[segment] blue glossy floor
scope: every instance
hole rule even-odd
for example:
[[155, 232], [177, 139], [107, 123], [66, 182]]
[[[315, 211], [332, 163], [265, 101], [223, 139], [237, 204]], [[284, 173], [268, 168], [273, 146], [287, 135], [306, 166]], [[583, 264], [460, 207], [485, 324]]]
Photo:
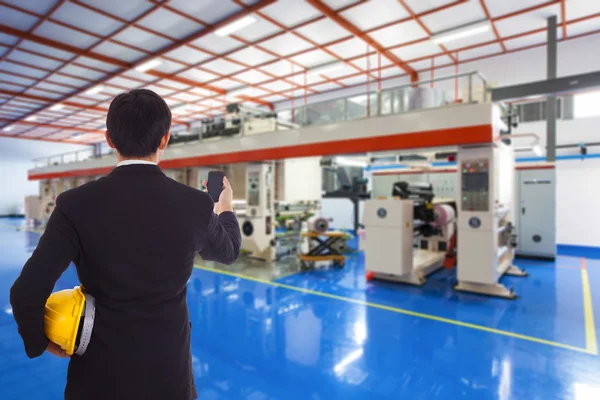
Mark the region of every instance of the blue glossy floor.
[[[600, 362], [595, 335], [599, 327], [591, 309], [600, 310], [600, 261], [575, 257], [559, 257], [555, 263], [518, 260], [531, 273], [528, 279], [504, 278], [522, 297], [515, 301], [488, 298], [451, 291], [452, 274], [442, 271], [432, 276], [423, 289], [378, 282], [365, 283], [362, 255], [352, 256], [344, 270], [322, 270], [292, 275], [270, 282], [198, 266], [189, 281], [188, 298], [193, 325], [192, 338], [195, 373], [200, 399], [311, 399], [595, 399], [600, 399]], [[10, 311], [8, 290], [39, 239], [39, 234], [15, 230], [20, 221], [0, 220], [0, 399], [62, 399], [67, 361], [45, 355], [35, 360], [27, 360]], [[58, 282], [57, 288], [71, 288], [78, 283], [74, 269], [70, 268]]]

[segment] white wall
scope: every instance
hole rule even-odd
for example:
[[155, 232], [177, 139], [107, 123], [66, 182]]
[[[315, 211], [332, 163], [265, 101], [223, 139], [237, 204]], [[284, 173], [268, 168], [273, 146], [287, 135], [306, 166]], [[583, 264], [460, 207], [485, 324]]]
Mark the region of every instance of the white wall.
[[24, 197], [28, 195], [35, 195], [39, 193], [39, 182], [27, 180], [27, 173], [34, 165], [32, 159], [68, 152], [86, 149], [90, 146], [73, 145], [57, 143], [5, 138], [0, 138], [0, 216], [12, 214], [22, 214], [24, 205]]
[[[600, 247], [600, 235], [595, 231], [600, 222], [600, 208], [596, 205], [600, 194], [595, 183], [600, 175], [600, 159], [557, 161], [557, 240], [559, 244], [583, 245]], [[459, 66], [459, 72], [476, 70], [482, 73], [493, 86], [505, 86], [546, 79], [546, 46], [531, 49], [466, 63]], [[558, 43], [558, 76], [567, 76], [600, 70], [600, 34], [565, 41]], [[557, 144], [569, 144], [585, 142], [600, 142], [600, 116], [557, 122]], [[308, 102], [316, 102], [366, 92], [366, 85], [356, 88], [340, 90], [310, 97]], [[522, 123], [514, 133], [536, 133], [540, 136], [542, 148], [545, 148], [546, 122]], [[443, 82], [435, 82], [435, 88], [447, 90], [454, 97], [454, 80]], [[407, 77], [382, 82], [383, 89], [409, 83]], [[455, 66], [436, 69], [433, 74], [437, 77], [455, 74]], [[467, 80], [460, 80], [459, 98], [463, 95]], [[430, 78], [430, 70], [420, 71], [420, 79]], [[577, 150], [562, 150], [559, 154], [577, 153]], [[288, 102], [278, 103], [278, 108], [290, 107]], [[597, 146], [588, 150], [590, 153], [600, 151]], [[295, 105], [303, 104], [303, 99], [297, 99]], [[525, 141], [518, 143], [519, 147], [529, 144]], [[518, 157], [532, 155], [519, 152]], [[422, 62], [424, 68], [430, 62]]]

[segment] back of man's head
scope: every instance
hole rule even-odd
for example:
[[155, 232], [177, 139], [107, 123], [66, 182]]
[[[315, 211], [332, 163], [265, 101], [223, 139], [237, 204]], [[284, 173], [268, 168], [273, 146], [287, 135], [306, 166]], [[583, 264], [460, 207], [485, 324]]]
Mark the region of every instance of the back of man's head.
[[107, 116], [106, 125], [110, 140], [122, 157], [146, 157], [157, 152], [162, 138], [169, 132], [171, 124], [171, 112], [165, 101], [153, 91], [145, 89], [137, 89], [121, 94], [114, 98], [110, 105]]

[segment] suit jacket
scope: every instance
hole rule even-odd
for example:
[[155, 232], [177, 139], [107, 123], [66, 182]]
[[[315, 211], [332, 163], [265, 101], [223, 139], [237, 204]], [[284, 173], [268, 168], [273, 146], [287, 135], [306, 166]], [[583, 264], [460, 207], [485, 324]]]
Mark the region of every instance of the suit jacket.
[[14, 316], [28, 356], [34, 358], [43, 354], [49, 342], [44, 333], [44, 317], [45, 303], [58, 279], [71, 263], [75, 264], [80, 281], [87, 291], [96, 298], [96, 317], [90, 344], [83, 356], [72, 356], [69, 363], [65, 399], [105, 400], [130, 399], [188, 400], [197, 398], [191, 361], [189, 313], [186, 300], [186, 284], [191, 274], [196, 252], [204, 259], [230, 264], [238, 258], [241, 242], [240, 228], [233, 212], [225, 212], [217, 216], [213, 211], [213, 201], [209, 195], [168, 178], [158, 166], [137, 164], [117, 167], [108, 176], [58, 195], [56, 207], [36, 248], [11, 289], [11, 301]]

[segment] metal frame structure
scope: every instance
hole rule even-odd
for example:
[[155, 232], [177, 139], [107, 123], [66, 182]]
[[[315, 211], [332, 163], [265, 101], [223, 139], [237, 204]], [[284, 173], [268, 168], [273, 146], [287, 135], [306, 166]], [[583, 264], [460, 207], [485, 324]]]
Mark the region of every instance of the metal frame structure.
[[[547, 31], [545, 27], [502, 37], [497, 25], [518, 16], [559, 7], [562, 38], [558, 41], [600, 33], [599, 29], [567, 37], [568, 27], [593, 19], [600, 19], [600, 12], [568, 19], [569, 4], [562, 0], [553, 0], [500, 15], [492, 15], [489, 1], [479, 0], [480, 9], [493, 28], [494, 40], [456, 48], [440, 46], [440, 52], [410, 59], [402, 59], [396, 53], [407, 48], [428, 43], [433, 33], [429, 19], [448, 10], [466, 6], [467, 0], [456, 0], [435, 8], [418, 10], [406, 0], [399, 0], [398, 4], [407, 16], [364, 29], [351, 22], [347, 14], [357, 7], [377, 6], [377, 1], [358, 0], [336, 9], [323, 0], [309, 0], [314, 12], [299, 22], [286, 23], [280, 11], [274, 11], [276, 0], [247, 1], [233, 0], [227, 11], [218, 17], [204, 20], [185, 10], [174, 1], [144, 2], [133, 18], [121, 16], [103, 6], [101, 1], [59, 0], [42, 13], [24, 3], [8, 0], [0, 0], [0, 9], [32, 21], [28, 29], [1, 24], [0, 31], [6, 37], [0, 44], [5, 50], [0, 57], [0, 125], [0, 137], [92, 144], [102, 140], [103, 122], [110, 98], [118, 92], [137, 87], [145, 87], [160, 91], [174, 109], [174, 124], [184, 127], [223, 110], [232, 93], [243, 89], [248, 91], [232, 98], [271, 108], [275, 102], [294, 98], [306, 101], [308, 96], [348, 87], [367, 85], [373, 80], [380, 81], [408, 76], [416, 82], [419, 72], [433, 70], [433, 60], [440, 57], [451, 62], [435, 62], [435, 69], [541, 46], [546, 42], [510, 49], [506, 42]], [[227, 38], [228, 46], [224, 51], [209, 48], [203, 40], [221, 27], [250, 14], [258, 16], [261, 23], [269, 26], [268, 33], [257, 39], [235, 32]], [[424, 33], [417, 39], [386, 46], [376, 40], [377, 32], [415, 22]], [[316, 66], [306, 64], [302, 59], [316, 53], [350, 67], [342, 74], [319, 74], [307, 78], [307, 74]], [[197, 28], [182, 34], [154, 29], [149, 21], [157, 15], [169, 14]], [[116, 27], [108, 35], [98, 33], [97, 28], [65, 19], [62, 11], [65, 7], [76, 8], [80, 12]], [[327, 42], [310, 37], [306, 29], [333, 21], [346, 32]], [[47, 36], [49, 27], [86, 38], [87, 46], [68, 43]], [[366, 53], [343, 57], [339, 50], [340, 46], [351, 44], [355, 37], [368, 44]], [[272, 41], [298, 41], [302, 48], [285, 55], [273, 50]], [[500, 52], [471, 58], [458, 56], [497, 43], [501, 48]], [[139, 73], [134, 68], [158, 57], [169, 65]], [[143, 41], [133, 43], [129, 35], [147, 36], [163, 46], [146, 46]], [[195, 62], [185, 61], [175, 53], [180, 48], [199, 56]], [[248, 49], [263, 56], [259, 61], [239, 56]], [[386, 59], [390, 63], [371, 68], [372, 59]], [[88, 89], [103, 85], [97, 94], [86, 94]], [[432, 67], [419, 68], [420, 62], [431, 60]], [[289, 73], [278, 70], [281, 65], [287, 66]], [[222, 65], [228, 65], [229, 71], [219, 71]], [[62, 110], [54, 109], [60, 103]]]

